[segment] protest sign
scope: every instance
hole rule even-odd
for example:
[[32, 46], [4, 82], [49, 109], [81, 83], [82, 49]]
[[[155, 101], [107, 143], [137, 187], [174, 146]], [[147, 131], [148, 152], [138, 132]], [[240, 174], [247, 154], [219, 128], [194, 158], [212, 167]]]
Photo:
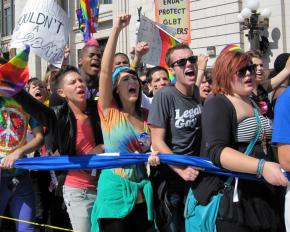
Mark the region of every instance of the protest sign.
[[177, 30], [176, 31], [175, 37], [179, 39], [183, 42], [188, 44], [191, 42], [190, 19], [190, 1], [188, 0], [155, 0], [155, 17], [156, 21], [160, 23], [168, 26], [173, 27]]
[[70, 28], [69, 18], [63, 9], [53, 0], [28, 0], [22, 13], [16, 23], [12, 36], [11, 47], [16, 48], [22, 47], [25, 45], [29, 45], [32, 52], [36, 54], [57, 67], [61, 67], [62, 62], [64, 55], [64, 48], [68, 40]]
[[165, 61], [165, 57], [164, 57], [168, 49], [169, 48], [179, 43], [179, 41], [167, 32], [156, 23], [145, 16], [141, 15], [139, 28], [137, 38], [138, 42], [143, 41], [147, 42], [148, 43], [150, 48], [148, 53], [143, 56], [142, 58], [142, 62], [147, 64], [154, 65], [160, 65], [164, 67], [166, 67]]

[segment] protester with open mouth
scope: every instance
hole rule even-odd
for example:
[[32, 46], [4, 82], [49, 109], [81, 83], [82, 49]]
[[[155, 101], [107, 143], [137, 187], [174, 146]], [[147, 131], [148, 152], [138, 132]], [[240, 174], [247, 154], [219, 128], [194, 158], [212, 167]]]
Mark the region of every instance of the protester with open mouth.
[[[55, 140], [55, 145], [54, 149], [57, 149], [61, 155], [83, 155], [103, 152], [103, 142], [97, 109], [97, 102], [92, 100], [87, 100], [86, 91], [86, 84], [76, 68], [72, 66], [66, 66], [56, 73], [54, 86], [58, 95], [66, 100], [61, 106], [51, 109], [39, 102], [23, 90], [14, 96], [15, 100], [22, 105], [25, 111], [30, 113], [40, 124], [50, 130]], [[96, 187], [98, 175], [90, 170], [69, 170], [64, 179], [64, 183], [58, 183], [58, 185], [63, 186], [63, 193], [64, 199], [73, 229], [80, 231], [89, 232], [91, 228], [90, 224], [91, 212], [96, 196]]]
[[[130, 22], [130, 15], [122, 15], [117, 18], [113, 27], [103, 54], [100, 77], [99, 90], [99, 98], [98, 107], [104, 139], [105, 152], [119, 152], [142, 153], [148, 152], [151, 144], [150, 139], [150, 134], [147, 122], [147, 110], [141, 108], [141, 94], [142, 94], [140, 81], [135, 70], [125, 66], [117, 67], [113, 72], [113, 63], [118, 37], [120, 33]], [[92, 214], [92, 231], [118, 232], [143, 231], [154, 231], [152, 196], [152, 188], [146, 172], [145, 164], [137, 164], [128, 166], [121, 168], [102, 170], [98, 183], [98, 192], [97, 197]]]
[[[252, 63], [251, 57], [243, 52], [238, 46], [227, 46], [221, 53], [215, 63], [212, 72], [212, 96], [205, 102], [202, 117], [202, 135], [201, 156], [206, 156], [216, 165], [233, 171], [252, 174], [256, 174], [258, 178], [263, 177], [265, 181], [254, 181], [242, 179], [229, 179], [225, 177], [210, 174], [202, 173], [192, 187], [193, 193], [189, 197], [194, 204], [195, 209], [200, 205], [206, 205], [211, 201], [213, 196], [223, 193], [221, 200], [217, 207], [217, 217], [213, 223], [218, 231], [283, 231], [284, 224], [282, 220], [283, 216], [283, 188], [278, 186], [286, 186], [289, 182], [282, 172], [278, 163], [273, 162], [273, 158], [265, 154], [262, 144], [263, 138], [271, 139], [272, 131], [270, 120], [261, 114], [256, 104], [250, 99], [255, 83], [255, 71], [256, 65]], [[194, 209], [188, 217], [188, 222], [195, 217]], [[196, 231], [193, 224], [191, 224], [192, 231]]]
[[47, 100], [48, 94], [48, 92], [43, 82], [37, 78], [30, 78], [27, 84], [27, 89], [28, 91], [34, 98], [43, 103]]
[[[283, 72], [279, 72], [283, 70], [282, 69], [273, 77], [269, 79], [265, 77], [263, 62], [261, 53], [257, 51], [248, 51], [247, 54], [251, 56], [252, 63], [256, 65], [255, 72], [255, 79], [254, 86], [251, 97], [256, 103], [260, 108], [261, 111], [263, 115], [269, 117], [267, 118], [273, 119], [274, 115], [272, 106], [268, 97], [268, 93], [269, 93], [276, 88], [283, 82], [287, 79], [290, 74], [288, 70], [289, 69], [284, 69]], [[286, 65], [290, 65], [290, 61], [289, 64]]]
[[199, 90], [201, 101], [204, 103], [206, 99], [207, 99], [211, 92], [211, 85], [212, 81], [210, 77], [209, 76], [209, 71], [206, 71], [204, 76], [200, 84]]
[[[170, 67], [170, 71], [176, 78], [176, 82], [175, 86], [165, 87], [161, 88], [155, 95], [153, 99], [149, 114], [149, 120], [152, 137], [152, 148], [162, 153], [171, 154], [176, 154], [192, 156], [198, 156], [200, 151], [201, 131], [201, 118], [202, 108], [199, 94], [199, 90], [196, 85], [198, 81], [198, 75], [203, 75], [203, 72], [198, 73], [198, 56], [195, 56], [189, 46], [185, 44], [179, 44], [167, 50], [166, 57], [166, 64]], [[155, 196], [154, 195], [157, 223], [157, 225], [160, 231], [168, 231], [173, 232], [180, 231], [184, 231], [184, 219], [183, 215], [185, 198], [187, 194], [189, 182], [193, 182], [198, 179], [199, 169], [190, 166], [184, 167], [176, 167], [162, 164], [156, 167], [155, 173], [152, 178]]]

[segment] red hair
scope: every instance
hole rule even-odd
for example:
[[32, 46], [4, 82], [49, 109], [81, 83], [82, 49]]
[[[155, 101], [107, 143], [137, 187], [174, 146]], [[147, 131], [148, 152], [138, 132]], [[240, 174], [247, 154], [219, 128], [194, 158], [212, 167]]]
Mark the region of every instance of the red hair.
[[232, 89], [231, 86], [231, 82], [235, 74], [242, 68], [252, 63], [251, 58], [250, 56], [243, 52], [225, 51], [220, 54], [217, 59], [215, 63], [214, 67], [212, 71], [212, 93], [215, 95], [219, 93], [233, 95]]

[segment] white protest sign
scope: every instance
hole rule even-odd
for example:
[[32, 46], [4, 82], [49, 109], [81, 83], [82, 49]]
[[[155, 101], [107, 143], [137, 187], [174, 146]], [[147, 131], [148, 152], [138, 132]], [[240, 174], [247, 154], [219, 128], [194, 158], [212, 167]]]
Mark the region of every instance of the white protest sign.
[[149, 45], [149, 52], [142, 57], [142, 61], [143, 63], [152, 65], [157, 66], [155, 65], [160, 65], [160, 61], [162, 50], [162, 41], [160, 35], [160, 30], [166, 30], [166, 33], [171, 35], [175, 33], [175, 29], [172, 29], [172, 28], [165, 25], [161, 25], [151, 20], [145, 16], [141, 14], [140, 20], [140, 24], [137, 37], [138, 42], [143, 41], [147, 42]]
[[70, 24], [69, 19], [65, 11], [53, 0], [28, 0], [22, 13], [16, 23], [12, 36], [11, 47], [19, 48], [26, 44], [30, 46], [31, 51], [57, 67], [61, 67], [64, 55], [64, 48], [68, 40], [70, 29]]
[[139, 28], [137, 38], [138, 42], [143, 41], [147, 42], [148, 43], [150, 48], [148, 53], [143, 56], [142, 58], [142, 62], [146, 64], [155, 65], [159, 65], [160, 61], [160, 55], [162, 51], [162, 42], [160, 37], [159, 30], [156, 26], [155, 23], [145, 16], [141, 15]]

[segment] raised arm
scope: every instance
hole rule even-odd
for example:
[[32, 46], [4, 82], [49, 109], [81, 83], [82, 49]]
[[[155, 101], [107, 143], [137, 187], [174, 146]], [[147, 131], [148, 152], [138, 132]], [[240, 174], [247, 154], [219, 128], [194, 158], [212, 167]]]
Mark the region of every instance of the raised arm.
[[24, 90], [22, 90], [14, 96], [13, 97], [22, 107], [24, 110], [26, 112], [34, 118], [42, 125], [50, 129], [54, 129], [56, 125], [56, 116], [53, 110], [49, 108], [35, 99], [28, 93]]
[[200, 87], [200, 85], [203, 79], [205, 72], [208, 60], [208, 56], [203, 54], [199, 54], [201, 55], [198, 55], [198, 59], [197, 64], [198, 68], [197, 73], [196, 86]]
[[147, 42], [141, 41], [142, 42], [138, 42], [134, 50], [135, 52], [134, 58], [132, 62], [131, 63], [131, 67], [135, 69], [137, 68], [140, 63], [140, 62], [142, 58], [149, 50], [149, 44]]
[[270, 79], [265, 80], [262, 84], [263, 87], [269, 92], [270, 92], [277, 87], [284, 81], [289, 77], [290, 73], [290, 57], [289, 57], [285, 66], [283, 70], [274, 77]]
[[131, 16], [129, 15], [120, 15], [116, 20], [116, 22], [113, 27], [107, 43], [104, 51], [102, 59], [100, 76], [99, 85], [99, 103], [100, 107], [104, 114], [105, 114], [111, 103], [113, 96], [113, 85], [112, 80], [113, 64], [114, 56], [116, 49], [117, 41], [120, 33], [122, 29], [126, 27], [129, 24]]

